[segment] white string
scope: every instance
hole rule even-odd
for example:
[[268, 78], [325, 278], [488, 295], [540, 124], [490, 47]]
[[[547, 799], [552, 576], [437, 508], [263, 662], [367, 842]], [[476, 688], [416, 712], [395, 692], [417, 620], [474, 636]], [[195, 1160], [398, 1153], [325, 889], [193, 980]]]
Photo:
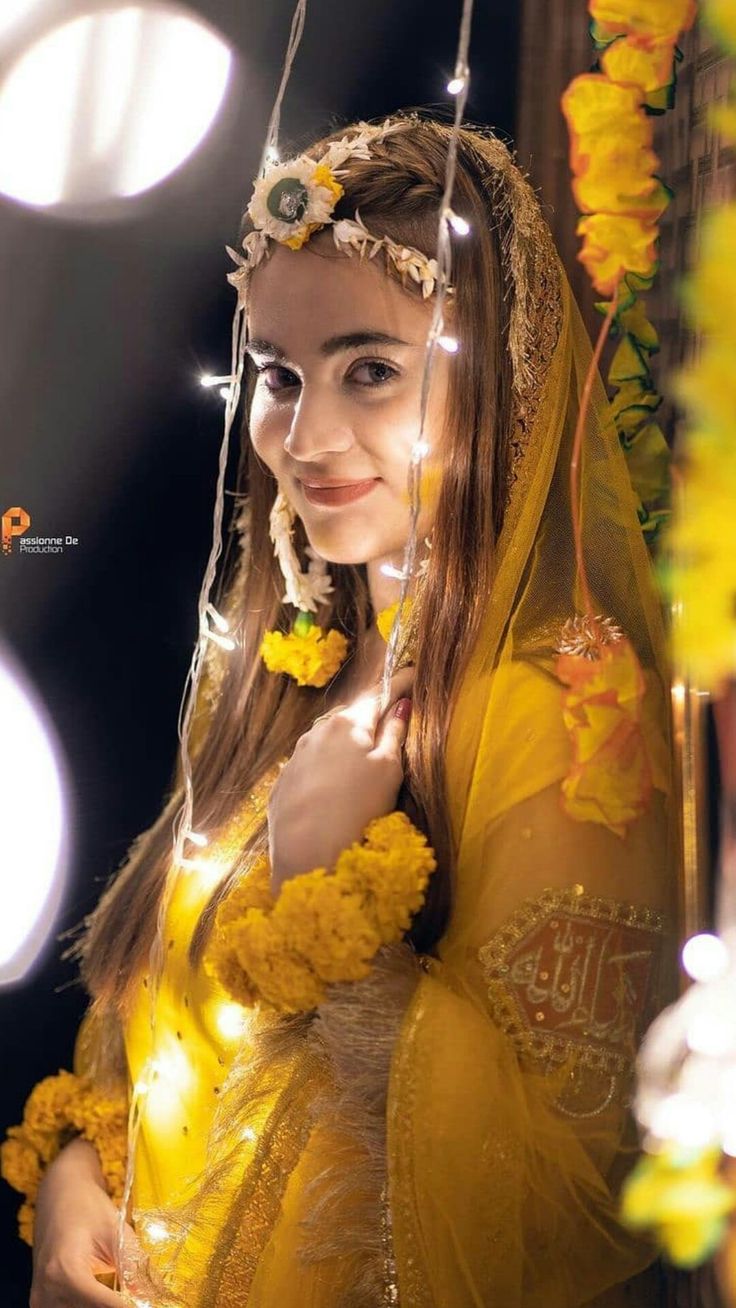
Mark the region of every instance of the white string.
[[[231, 433], [240, 398], [245, 359], [247, 328], [245, 306], [240, 298], [234, 310], [231, 339], [231, 367], [228, 377], [215, 379], [228, 382], [222, 439], [220, 445], [211, 547], [200, 589], [198, 604], [198, 637], [185, 682], [177, 722], [184, 800], [173, 820], [173, 849], [170, 869], [166, 877], [158, 909], [156, 931], [149, 952], [148, 971], [151, 1056], [141, 1077], [132, 1088], [128, 1120], [126, 1173], [122, 1200], [118, 1214], [116, 1248], [119, 1285], [125, 1300], [133, 1303], [126, 1288], [125, 1233], [128, 1205], [133, 1185], [135, 1152], [141, 1121], [141, 1100], [151, 1084], [148, 1076], [155, 1051], [156, 1005], [165, 960], [164, 929], [167, 914], [185, 856], [184, 845], [192, 826], [194, 802], [189, 741], [197, 694], [211, 636], [208, 617], [213, 608], [210, 595], [223, 545], [224, 485]], [[261, 163], [261, 174], [271, 153], [277, 150], [281, 108], [285, 92], [304, 28], [307, 0], [296, 1], [280, 83], [270, 118]]]
[[449, 236], [452, 193], [456, 174], [459, 134], [467, 99], [470, 80], [468, 58], [473, 5], [473, 0], [464, 0], [460, 24], [455, 72], [459, 88], [456, 95], [454, 121], [448, 144], [443, 198], [440, 206], [437, 242], [437, 288], [432, 319], [426, 345], [420, 404], [419, 432], [413, 449], [408, 472], [408, 490], [410, 505], [409, 533], [402, 562], [399, 602], [388, 640], [382, 681], [381, 712], [387, 708], [390, 696], [390, 686], [404, 614], [404, 605], [414, 573], [417, 541], [417, 526], [421, 508], [421, 479], [423, 460], [430, 448], [424, 436], [434, 355], [444, 327], [444, 307], [451, 274], [451, 244]]
[[273, 155], [278, 153], [278, 140], [280, 125], [281, 108], [285, 92], [291, 73], [294, 60], [302, 37], [306, 16], [307, 0], [298, 0], [293, 16], [281, 79], [269, 122], [262, 155], [260, 169], [261, 177], [265, 173], [267, 165], [273, 161]]

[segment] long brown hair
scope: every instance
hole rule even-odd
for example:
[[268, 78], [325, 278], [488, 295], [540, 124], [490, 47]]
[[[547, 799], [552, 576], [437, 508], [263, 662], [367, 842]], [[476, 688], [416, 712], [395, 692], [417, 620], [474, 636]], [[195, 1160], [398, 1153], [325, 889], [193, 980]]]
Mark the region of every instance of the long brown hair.
[[[452, 325], [463, 345], [454, 362], [446, 418], [446, 455], [433, 529], [431, 557], [419, 618], [411, 727], [406, 752], [408, 788], [400, 798], [426, 829], [439, 861], [426, 904], [410, 935], [416, 947], [428, 952], [444, 932], [451, 903], [453, 852], [447, 809], [444, 747], [455, 694], [469, 656], [493, 577], [495, 544], [503, 520], [512, 414], [508, 329], [511, 291], [502, 280], [502, 247], [508, 236], [509, 215], [495, 205], [498, 141], [491, 152], [482, 129], [462, 129], [452, 207], [471, 222], [471, 235], [454, 242], [452, 280], [455, 288]], [[265, 629], [289, 629], [293, 612], [281, 603], [283, 584], [268, 533], [268, 517], [276, 491], [275, 479], [256, 457], [249, 437], [247, 393], [236, 494], [248, 506], [249, 525], [243, 562], [234, 580], [232, 568], [224, 568], [219, 587], [239, 645], [228, 657], [218, 698], [193, 766], [194, 828], [215, 831], [231, 818], [266, 770], [292, 751], [298, 738], [324, 710], [324, 693], [267, 672], [257, 652]], [[162, 813], [152, 827], [135, 840], [123, 865], [84, 924], [84, 935], [66, 953], [79, 958], [81, 978], [98, 1008], [124, 1010], [131, 996], [131, 981], [148, 956], [172, 848], [172, 820], [183, 799], [176, 779]], [[369, 230], [434, 254], [450, 129], [439, 121], [407, 113], [405, 129], [372, 146], [370, 160], [351, 160], [335, 217], [351, 217], [358, 209]], [[324, 625], [337, 626], [358, 648], [372, 616], [364, 565], [330, 565], [335, 590], [331, 611], [325, 606]], [[265, 823], [215, 888], [201, 914], [190, 943], [190, 962], [199, 964], [218, 905], [266, 838]], [[343, 127], [306, 151], [317, 158], [327, 143], [348, 131]], [[301, 523], [297, 522], [297, 547], [307, 544]], [[418, 293], [409, 281], [406, 294]]]

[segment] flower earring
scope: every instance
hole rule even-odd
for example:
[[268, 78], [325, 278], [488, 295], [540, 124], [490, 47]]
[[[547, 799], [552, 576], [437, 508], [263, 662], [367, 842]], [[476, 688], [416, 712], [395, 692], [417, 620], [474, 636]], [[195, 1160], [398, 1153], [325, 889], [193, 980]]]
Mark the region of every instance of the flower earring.
[[336, 629], [323, 630], [315, 624], [314, 614], [320, 604], [327, 603], [334, 589], [327, 565], [309, 545], [305, 548], [310, 560], [306, 572], [302, 572], [293, 542], [295, 511], [283, 492], [279, 489], [271, 510], [269, 522], [270, 535], [286, 587], [282, 602], [293, 605], [298, 611], [290, 632], [266, 631], [259, 652], [269, 672], [289, 674], [302, 686], [323, 687], [335, 675], [347, 656], [348, 644], [346, 637]]

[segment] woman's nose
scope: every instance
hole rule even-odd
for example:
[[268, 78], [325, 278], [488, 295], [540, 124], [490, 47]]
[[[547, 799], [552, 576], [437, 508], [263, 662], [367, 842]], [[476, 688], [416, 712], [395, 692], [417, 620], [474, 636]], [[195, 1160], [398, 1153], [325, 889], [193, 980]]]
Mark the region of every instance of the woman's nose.
[[302, 387], [298, 401], [293, 410], [291, 425], [284, 441], [284, 450], [296, 460], [314, 460], [334, 452], [345, 452], [354, 442], [352, 430], [340, 405], [322, 391], [309, 392], [307, 387]]

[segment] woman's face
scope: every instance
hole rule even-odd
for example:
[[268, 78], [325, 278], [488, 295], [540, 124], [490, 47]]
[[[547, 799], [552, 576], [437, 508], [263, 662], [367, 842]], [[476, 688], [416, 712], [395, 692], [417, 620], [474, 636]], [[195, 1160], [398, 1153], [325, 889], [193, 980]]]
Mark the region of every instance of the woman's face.
[[[406, 291], [381, 268], [380, 256], [369, 262], [336, 251], [328, 233], [309, 242], [320, 254], [278, 246], [253, 275], [249, 299], [248, 352], [259, 373], [249, 418], [251, 438], [259, 458], [267, 465], [303, 521], [311, 545], [326, 561], [360, 564], [401, 555], [409, 532], [407, 474], [412, 446], [418, 438], [422, 373], [433, 304]], [[425, 433], [431, 452], [426, 458], [418, 539], [431, 529], [438, 479], [432, 472], [440, 467], [451, 360], [442, 350], [436, 350]]]

